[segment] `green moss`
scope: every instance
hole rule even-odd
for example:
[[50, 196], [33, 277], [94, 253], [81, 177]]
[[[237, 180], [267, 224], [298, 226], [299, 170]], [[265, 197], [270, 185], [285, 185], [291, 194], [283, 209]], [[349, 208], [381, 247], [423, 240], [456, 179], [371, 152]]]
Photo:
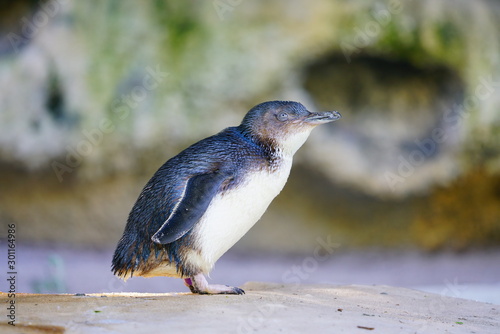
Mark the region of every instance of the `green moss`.
[[[193, 1], [174, 1], [156, 0], [151, 8], [151, 17], [156, 22], [155, 26], [161, 36], [160, 38], [161, 44], [160, 51], [166, 56], [165, 61], [170, 64], [174, 63], [178, 66], [185, 66], [184, 57], [187, 52], [193, 53], [190, 56], [203, 54], [203, 49], [208, 38], [209, 28], [204, 23], [204, 18], [200, 10], [201, 5]], [[192, 63], [189, 65], [196, 65]]]
[[403, 34], [400, 25], [396, 22], [391, 22], [384, 30], [379, 40], [377, 47], [385, 52], [393, 55], [401, 59], [405, 59], [414, 63], [421, 63], [429, 61], [429, 55], [423, 46], [421, 38], [422, 31], [418, 27]]
[[467, 47], [466, 43], [464, 43], [464, 34], [458, 30], [460, 29], [455, 22], [447, 21], [445, 20], [437, 23], [436, 21], [434, 31], [437, 41], [436, 50], [431, 50], [434, 57], [438, 59], [442, 62], [459, 69], [461, 68], [462, 64], [465, 64], [465, 59]]
[[184, 2], [172, 1], [157, 0], [152, 7], [153, 12], [152, 14], [154, 19], [158, 22], [159, 26], [164, 28], [165, 35], [168, 36], [169, 43], [175, 51], [184, 46], [187, 39], [201, 31], [200, 26], [200, 20], [197, 16], [194, 7], [188, 7], [194, 5], [189, 1]]
[[436, 33], [439, 38], [440, 44], [443, 48], [447, 48], [451, 47], [456, 46], [457, 42], [459, 42], [459, 39], [462, 34], [458, 30], [456, 26], [452, 22], [446, 21], [436, 23]]

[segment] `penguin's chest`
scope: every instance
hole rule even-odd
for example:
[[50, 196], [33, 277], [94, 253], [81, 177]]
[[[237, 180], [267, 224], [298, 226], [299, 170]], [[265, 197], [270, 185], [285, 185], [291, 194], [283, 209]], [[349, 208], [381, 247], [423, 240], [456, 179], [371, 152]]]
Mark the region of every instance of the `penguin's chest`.
[[210, 270], [214, 263], [246, 233], [262, 216], [271, 202], [282, 190], [288, 178], [292, 161], [287, 159], [281, 163], [280, 167], [275, 171], [266, 170], [250, 172], [245, 176], [239, 185], [214, 197], [206, 212], [197, 225], [193, 234], [197, 237], [201, 258], [193, 260], [206, 271]]

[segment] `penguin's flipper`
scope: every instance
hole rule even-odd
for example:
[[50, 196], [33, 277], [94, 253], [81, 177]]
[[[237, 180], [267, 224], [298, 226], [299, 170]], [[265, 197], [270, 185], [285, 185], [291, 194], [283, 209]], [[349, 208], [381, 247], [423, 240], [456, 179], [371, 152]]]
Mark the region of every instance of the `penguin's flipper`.
[[183, 195], [177, 204], [176, 207], [170, 216], [160, 228], [152, 237], [152, 241], [158, 244], [167, 244], [177, 240], [186, 234], [203, 215], [208, 207], [211, 201], [218, 191], [222, 183], [229, 178], [229, 174], [218, 171], [213, 173], [199, 174], [194, 176], [189, 179], [186, 184]]

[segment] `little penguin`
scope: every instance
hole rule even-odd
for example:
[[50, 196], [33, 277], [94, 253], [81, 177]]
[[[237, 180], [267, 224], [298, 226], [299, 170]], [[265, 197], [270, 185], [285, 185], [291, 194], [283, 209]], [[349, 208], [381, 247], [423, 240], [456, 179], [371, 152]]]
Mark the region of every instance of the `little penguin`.
[[123, 235], [119, 241], [112, 260], [112, 273], [125, 280], [133, 276], [151, 277], [166, 276], [181, 278], [193, 294], [244, 294], [241, 288], [222, 285], [208, 284], [206, 277], [218, 259], [240, 239], [261, 217], [271, 202], [282, 191], [290, 172], [293, 156], [306, 140], [315, 126], [338, 120], [341, 116], [337, 111], [310, 112], [301, 103], [290, 101], [268, 101], [253, 107], [245, 116], [239, 126], [229, 127], [214, 135], [197, 142], [163, 164], [145, 186], [129, 214]]

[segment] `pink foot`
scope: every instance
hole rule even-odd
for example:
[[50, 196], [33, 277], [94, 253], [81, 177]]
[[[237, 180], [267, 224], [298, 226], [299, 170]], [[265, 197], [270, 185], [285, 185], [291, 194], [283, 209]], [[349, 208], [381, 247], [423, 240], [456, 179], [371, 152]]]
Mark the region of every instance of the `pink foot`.
[[200, 273], [190, 278], [184, 279], [184, 284], [190, 289], [192, 293], [199, 294], [239, 294], [237, 295], [245, 294], [244, 290], [240, 288], [223, 285], [210, 285], [207, 281], [203, 274]]

